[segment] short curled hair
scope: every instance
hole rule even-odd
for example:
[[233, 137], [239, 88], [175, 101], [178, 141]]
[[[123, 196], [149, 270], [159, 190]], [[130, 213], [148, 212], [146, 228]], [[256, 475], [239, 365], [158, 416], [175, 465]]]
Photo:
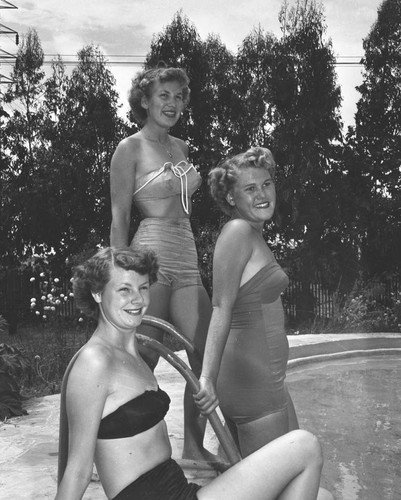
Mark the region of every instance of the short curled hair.
[[190, 98], [189, 79], [185, 71], [181, 68], [167, 67], [159, 67], [139, 72], [132, 81], [131, 87], [128, 93], [128, 100], [134, 119], [141, 125], [145, 124], [147, 117], [147, 111], [142, 106], [142, 97], [150, 98], [152, 93], [153, 87], [155, 83], [161, 83], [174, 81], [179, 83], [183, 89], [183, 100], [185, 107], [189, 102]]
[[112, 268], [118, 267], [127, 270], [132, 270], [141, 275], [148, 275], [150, 284], [157, 282], [158, 263], [155, 253], [151, 250], [143, 246], [137, 246], [133, 247], [117, 248], [108, 247], [101, 249], [97, 253], [82, 264], [75, 267], [73, 271], [73, 290], [76, 307], [84, 313], [88, 317], [97, 319], [99, 311], [98, 305], [94, 299], [91, 293], [101, 293], [110, 279], [110, 272]]
[[238, 178], [239, 171], [252, 167], [267, 169], [274, 180], [275, 168], [275, 162], [272, 154], [269, 149], [261, 147], [251, 147], [247, 151], [221, 161], [217, 166], [210, 171], [208, 178], [208, 182], [211, 194], [213, 198], [225, 214], [232, 215], [233, 207], [227, 202], [226, 197], [236, 183]]

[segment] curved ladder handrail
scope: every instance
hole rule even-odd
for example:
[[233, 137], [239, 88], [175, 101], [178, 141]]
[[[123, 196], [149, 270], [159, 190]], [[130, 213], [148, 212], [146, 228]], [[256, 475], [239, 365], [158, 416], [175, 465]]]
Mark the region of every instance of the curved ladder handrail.
[[[183, 361], [172, 351], [156, 340], [141, 334], [137, 334], [138, 340], [144, 345], [154, 350], [175, 368], [184, 378], [188, 382], [191, 389], [194, 393], [198, 392], [200, 387], [198, 380], [187, 364]], [[207, 416], [207, 417], [216, 435], [219, 440], [224, 451], [231, 465], [233, 465], [242, 459], [230, 433], [224, 427], [216, 411], [215, 410]]]
[[196, 350], [195, 346], [192, 343], [185, 335], [177, 331], [175, 327], [168, 322], [159, 318], [149, 315], [145, 315], [142, 320], [142, 325], [147, 325], [154, 326], [158, 328], [171, 335], [180, 341], [184, 346], [187, 352], [194, 353]]

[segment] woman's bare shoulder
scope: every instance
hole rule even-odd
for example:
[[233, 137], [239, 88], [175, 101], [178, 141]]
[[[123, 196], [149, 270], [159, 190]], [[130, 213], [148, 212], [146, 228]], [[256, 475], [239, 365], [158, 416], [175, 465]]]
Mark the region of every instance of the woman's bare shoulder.
[[143, 139], [139, 133], [139, 132], [136, 133], [131, 135], [121, 140], [117, 146], [116, 151], [120, 151], [119, 150], [123, 151], [134, 152], [140, 148], [142, 143]]
[[252, 250], [252, 229], [248, 223], [241, 219], [233, 219], [226, 223], [223, 227], [216, 243], [215, 252], [215, 257], [219, 256], [223, 258], [227, 258], [231, 256], [236, 259], [240, 257], [246, 260], [249, 256]]
[[246, 220], [239, 218], [235, 218], [237, 219], [232, 219], [225, 224], [221, 232], [221, 235], [234, 237], [236, 239], [251, 235], [253, 232], [252, 227]]
[[175, 136], [170, 136], [171, 139], [176, 145], [184, 154], [187, 158], [189, 150], [187, 143], [183, 140], [179, 138], [173, 137]]
[[114, 357], [111, 349], [105, 345], [98, 342], [93, 342], [89, 341], [80, 351], [74, 365], [74, 370], [82, 370], [89, 371], [92, 373], [103, 372], [112, 366]]
[[121, 140], [114, 153], [111, 163], [111, 170], [112, 174], [115, 172], [124, 174], [124, 179], [126, 175], [132, 177], [134, 176], [138, 160], [141, 156], [142, 144], [142, 138], [136, 133]]

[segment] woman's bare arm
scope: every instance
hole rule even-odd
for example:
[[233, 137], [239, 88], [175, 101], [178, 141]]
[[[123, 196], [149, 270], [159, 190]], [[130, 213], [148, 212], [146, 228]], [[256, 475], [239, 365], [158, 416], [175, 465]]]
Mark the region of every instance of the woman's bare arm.
[[109, 363], [107, 357], [97, 348], [90, 347], [83, 350], [76, 360], [69, 376], [67, 384], [66, 403], [69, 431], [69, 448], [67, 465], [56, 496], [56, 500], [77, 500], [82, 498], [91, 478], [98, 430], [104, 407], [108, 394]]
[[225, 346], [229, 333], [231, 322], [232, 311], [238, 292], [243, 272], [252, 254], [251, 235], [251, 227], [246, 222], [239, 220], [232, 220], [224, 227], [217, 241], [213, 261], [213, 293], [212, 304], [213, 310], [208, 332], [200, 381], [200, 391], [195, 395], [195, 399], [202, 413], [208, 414], [215, 409], [218, 404], [218, 400], [215, 387]]
[[112, 220], [110, 234], [110, 245], [114, 247], [121, 247], [129, 245], [128, 239], [131, 216], [132, 199], [135, 185], [135, 151], [133, 138], [130, 137], [120, 142], [116, 149], [111, 162], [110, 177], [111, 204]]

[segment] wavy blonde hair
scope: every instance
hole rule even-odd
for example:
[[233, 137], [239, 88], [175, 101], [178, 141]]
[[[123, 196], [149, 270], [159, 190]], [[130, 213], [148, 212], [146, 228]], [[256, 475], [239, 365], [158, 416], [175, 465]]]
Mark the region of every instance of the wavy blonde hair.
[[274, 179], [276, 165], [272, 154], [269, 149], [261, 147], [251, 147], [247, 151], [221, 161], [217, 166], [210, 171], [208, 178], [208, 182], [211, 194], [213, 198], [224, 213], [231, 215], [233, 208], [226, 200], [227, 195], [236, 183], [240, 171], [251, 167], [256, 168], [263, 168], [269, 171], [270, 175]]

